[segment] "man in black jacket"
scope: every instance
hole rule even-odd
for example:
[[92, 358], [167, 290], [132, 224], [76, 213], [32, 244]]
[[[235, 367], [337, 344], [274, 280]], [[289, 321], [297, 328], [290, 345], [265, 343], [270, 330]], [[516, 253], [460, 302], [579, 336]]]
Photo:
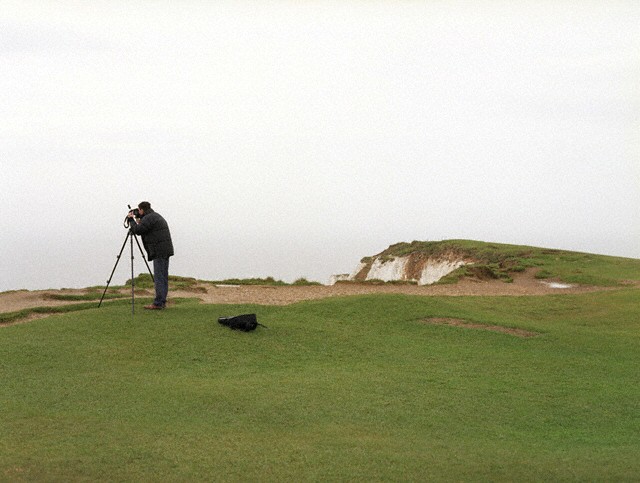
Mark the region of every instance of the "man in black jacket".
[[168, 225], [164, 218], [153, 210], [149, 202], [143, 201], [138, 205], [139, 217], [134, 219], [133, 211], [128, 214], [131, 233], [141, 235], [144, 248], [147, 252], [149, 261], [153, 261], [155, 289], [156, 294], [154, 303], [143, 308], [148, 309], [165, 309], [168, 291], [168, 283], [169, 257], [174, 256], [174, 251], [171, 236]]

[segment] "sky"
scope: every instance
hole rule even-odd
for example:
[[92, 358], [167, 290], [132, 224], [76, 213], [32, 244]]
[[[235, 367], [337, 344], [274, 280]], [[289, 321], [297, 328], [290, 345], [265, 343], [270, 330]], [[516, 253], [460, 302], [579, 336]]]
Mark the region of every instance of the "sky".
[[[373, 255], [399, 241], [465, 239], [539, 246], [640, 259], [640, 2], [634, 1], [259, 1], [0, 1], [0, 290], [105, 286], [127, 234], [122, 222], [129, 208], [145, 200], [169, 222], [175, 249], [169, 273], [208, 280], [270, 276], [290, 282], [302, 277], [326, 283], [332, 274], [352, 272], [362, 257]], [[128, 245], [110, 283], [123, 284], [132, 271]], [[147, 271], [136, 246], [133, 271]]]

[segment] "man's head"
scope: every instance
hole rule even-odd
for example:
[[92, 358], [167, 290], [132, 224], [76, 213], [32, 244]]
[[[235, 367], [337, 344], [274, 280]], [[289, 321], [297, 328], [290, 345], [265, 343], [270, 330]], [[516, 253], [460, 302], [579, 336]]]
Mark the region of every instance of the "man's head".
[[149, 202], [148, 201], [144, 201], [140, 203], [139, 203], [138, 207], [140, 212], [140, 214], [144, 215], [146, 213], [151, 209], [151, 206]]

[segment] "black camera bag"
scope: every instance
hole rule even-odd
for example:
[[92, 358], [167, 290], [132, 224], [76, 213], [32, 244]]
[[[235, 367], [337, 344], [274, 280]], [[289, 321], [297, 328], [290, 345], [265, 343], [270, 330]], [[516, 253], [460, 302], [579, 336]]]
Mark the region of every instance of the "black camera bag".
[[245, 314], [241, 315], [228, 317], [219, 317], [218, 322], [223, 325], [227, 326], [233, 330], [239, 330], [247, 332], [255, 330], [258, 325], [263, 325], [257, 322], [256, 314]]

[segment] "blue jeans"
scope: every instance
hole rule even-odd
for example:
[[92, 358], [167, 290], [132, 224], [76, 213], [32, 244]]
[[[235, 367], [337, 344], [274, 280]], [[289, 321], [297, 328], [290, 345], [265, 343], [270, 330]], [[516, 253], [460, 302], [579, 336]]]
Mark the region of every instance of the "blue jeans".
[[154, 281], [156, 296], [155, 295], [154, 305], [159, 306], [165, 306], [167, 301], [169, 272], [169, 258], [157, 258], [153, 260], [154, 277]]

